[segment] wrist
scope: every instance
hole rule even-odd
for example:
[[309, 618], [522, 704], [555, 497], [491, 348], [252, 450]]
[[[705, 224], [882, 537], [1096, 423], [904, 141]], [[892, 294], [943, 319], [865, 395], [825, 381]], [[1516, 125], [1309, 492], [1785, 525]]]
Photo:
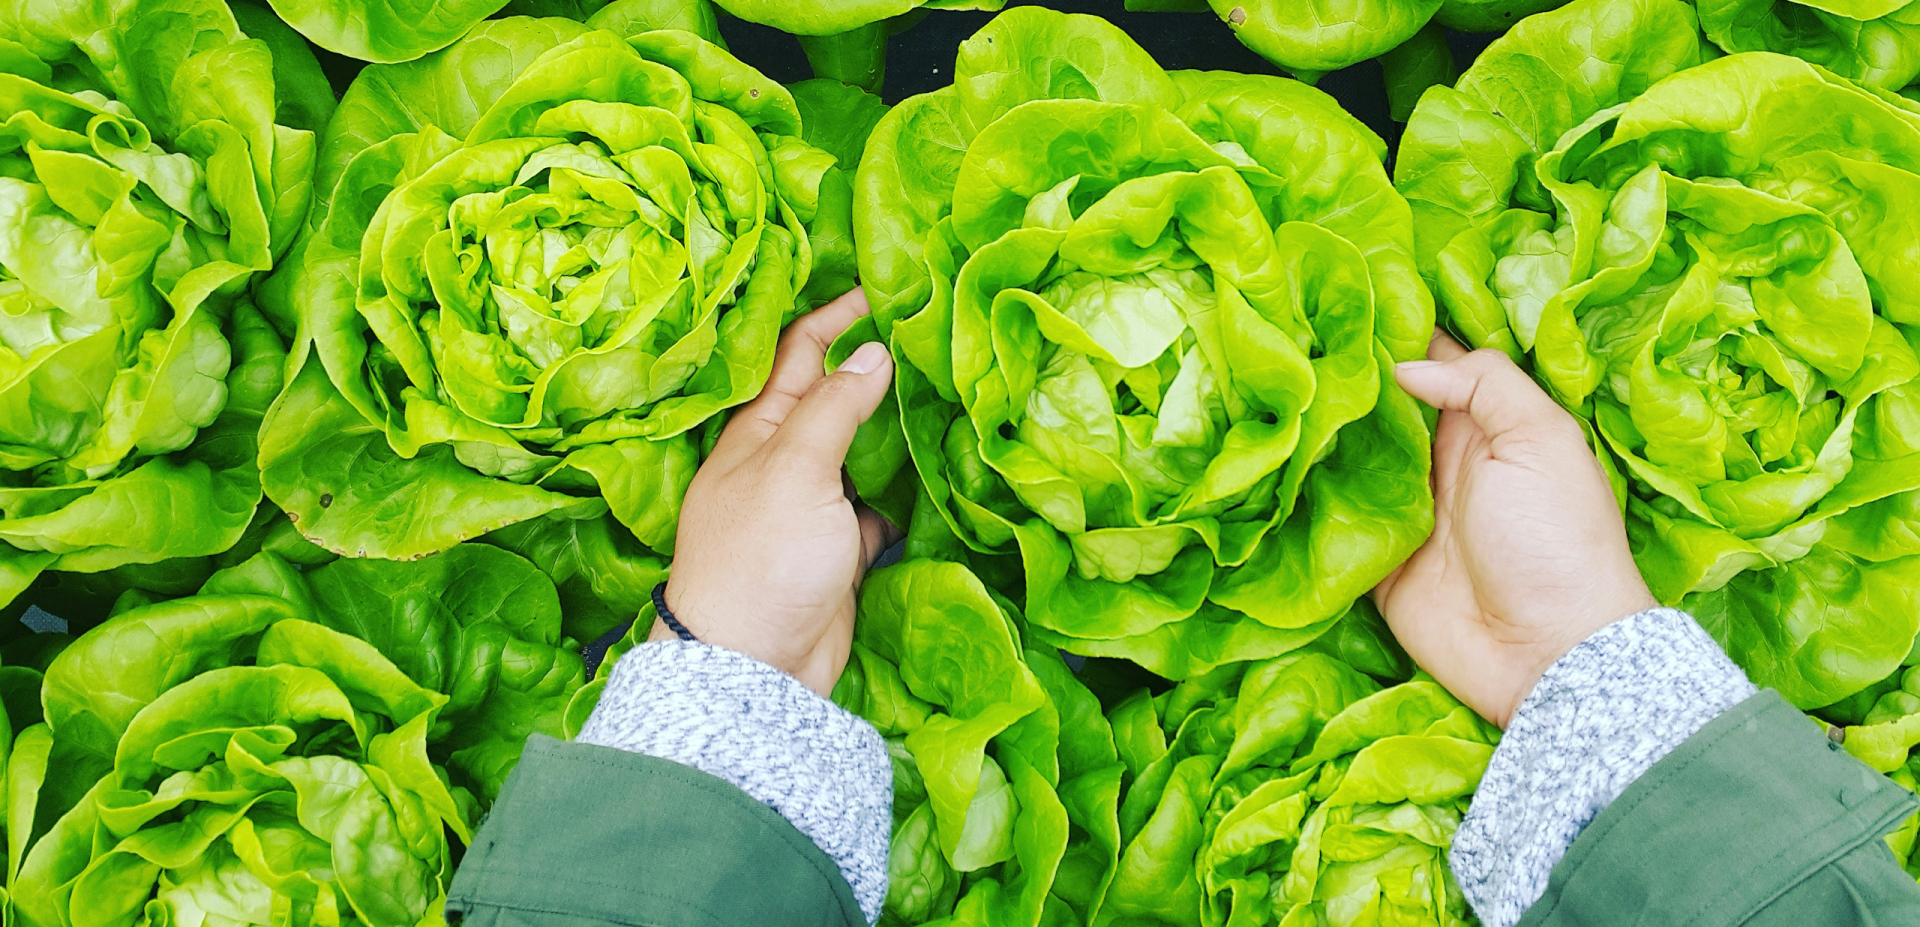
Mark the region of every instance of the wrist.
[[665, 595], [667, 583], [663, 581], [655, 586], [651, 592], [651, 600], [654, 607], [656, 619], [654, 626], [650, 629], [649, 640], [666, 639], [658, 634], [662, 628], [674, 637], [687, 642], [699, 642], [698, 637], [688, 628], [678, 620], [673, 610], [666, 604]]
[[682, 639], [674, 625], [685, 629], [698, 642], [734, 650], [740, 650], [726, 641], [727, 622], [715, 618], [724, 613], [711, 604], [689, 594], [682, 584], [671, 577], [657, 587], [654, 596], [655, 614], [647, 640], [652, 642]]
[[[778, 633], [737, 606], [715, 603], [677, 588], [670, 579], [660, 593], [667, 611], [701, 643], [739, 653], [791, 676], [823, 696], [829, 694], [844, 667], [850, 647], [850, 620], [847, 624], [847, 641], [833, 648], [831, 633], [807, 643], [807, 634]], [[648, 643], [678, 640], [680, 635], [658, 613], [647, 636]]]
[[698, 642], [716, 646], [726, 646], [719, 638], [718, 627], [708, 621], [706, 617], [713, 614], [711, 608], [697, 605], [689, 610], [687, 597], [671, 576], [657, 587], [653, 596], [654, 616], [647, 638], [648, 643], [682, 639], [674, 624], [684, 629]]
[[1623, 596], [1609, 597], [1609, 604], [1600, 605], [1556, 628], [1555, 632], [1539, 642], [1521, 664], [1523, 668], [1509, 698], [1487, 719], [1502, 730], [1507, 728], [1514, 714], [1539, 685], [1540, 681], [1562, 658], [1598, 633], [1619, 622], [1660, 606], [1642, 583], [1638, 589], [1631, 589]]
[[1602, 628], [1596, 628], [1583, 634], [1579, 638], [1537, 648], [1529, 654], [1508, 694], [1488, 717], [1488, 721], [1504, 732], [1509, 726], [1513, 717], [1552, 667], [1583, 640]]

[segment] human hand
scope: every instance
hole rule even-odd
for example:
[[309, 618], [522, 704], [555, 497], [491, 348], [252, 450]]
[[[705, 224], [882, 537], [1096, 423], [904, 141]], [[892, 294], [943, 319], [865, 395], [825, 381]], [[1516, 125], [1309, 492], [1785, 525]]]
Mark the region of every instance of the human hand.
[[[849, 658], [857, 590], [868, 566], [900, 535], [897, 529], [872, 510], [851, 500], [842, 478], [842, 466], [856, 430], [881, 404], [891, 381], [891, 359], [883, 344], [865, 343], [831, 376], [822, 373], [826, 351], [835, 338], [869, 310], [863, 294], [857, 289], [791, 324], [783, 336], [763, 394], [736, 412], [684, 495], [666, 601], [678, 620], [701, 641], [741, 652], [785, 671], [824, 696], [830, 692]], [[657, 618], [649, 640], [672, 640], [675, 635]]]
[[1436, 333], [1425, 361], [1398, 365], [1395, 378], [1409, 394], [1441, 410], [1434, 446], [1435, 531], [1425, 545], [1376, 587], [1374, 598], [1393, 631], [1415, 661], [1476, 712], [1502, 728], [1539, 679], [1558, 658], [1605, 625], [1657, 605], [1631, 557], [1621, 516], [1603, 471], [1575, 420], [1498, 350], [1468, 351], [1444, 333]]

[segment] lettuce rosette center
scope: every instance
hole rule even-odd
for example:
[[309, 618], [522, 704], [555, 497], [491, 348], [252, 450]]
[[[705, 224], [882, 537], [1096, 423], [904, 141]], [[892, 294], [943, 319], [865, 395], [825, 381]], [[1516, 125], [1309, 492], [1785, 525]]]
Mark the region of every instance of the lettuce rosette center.
[[[319, 363], [307, 363], [265, 429], [264, 467], [268, 492], [315, 542], [340, 552], [405, 559], [541, 515], [590, 519], [608, 511], [659, 566], [671, 551], [679, 501], [700, 459], [704, 425], [760, 390], [782, 324], [819, 299], [812, 234], [844, 229], [846, 201], [833, 156], [803, 140], [792, 95], [704, 38], [670, 29], [622, 34], [554, 19], [488, 22], [460, 42], [416, 63], [369, 68], [347, 95], [334, 125], [383, 125], [404, 118], [409, 132], [331, 136], [322, 162], [336, 165], [330, 210], [287, 278], [289, 299], [311, 338]], [[391, 87], [465, 79], [499, 43], [525, 54], [529, 63], [482, 86], [477, 106], [398, 110]], [[430, 517], [414, 520], [414, 501], [437, 498]]]
[[[1306, 225], [1271, 230], [1265, 223], [1213, 222], [1214, 216], [1258, 214], [1259, 204], [1239, 172], [1190, 133], [1180, 141], [1207, 167], [1125, 179], [1075, 214], [1072, 194], [1084, 175], [1074, 173], [1027, 202], [1022, 225], [993, 237], [992, 204], [957, 203], [953, 229], [965, 241], [986, 239], [961, 268], [956, 287], [956, 318], [987, 319], [988, 350], [966, 355], [989, 363], [962, 363], [956, 349], [955, 386], [982, 442], [981, 454], [1026, 505], [1072, 536], [1081, 574], [1123, 581], [1167, 568], [1169, 557], [1152, 557], [1150, 545], [1132, 545], [1148, 558], [1132, 564], [1103, 559], [1109, 537], [1097, 529], [1136, 529], [1221, 516], [1252, 501], [1256, 484], [1276, 481], [1302, 435], [1304, 412], [1321, 391], [1348, 387], [1349, 408], [1364, 409], [1376, 400], [1379, 386], [1363, 260], [1351, 247]], [[995, 124], [1012, 132], [1032, 131], [1022, 116], [1053, 123], [1061, 108], [1081, 110], [1108, 105], [1050, 101], [1030, 104]], [[1355, 374], [1349, 383], [1318, 383], [1314, 361]], [[1349, 262], [1342, 268], [1315, 267], [1315, 243]], [[962, 167], [960, 190], [981, 179], [977, 161]], [[1352, 289], [1302, 286], [1341, 275]], [[1139, 166], [1169, 153], [1142, 152]], [[1063, 174], [1083, 165], [1054, 165]]]
[[[1026, 612], [1036, 638], [1081, 654], [1126, 657], [1176, 679], [1230, 660], [1274, 655], [1310, 642], [1424, 537], [1430, 521], [1425, 427], [1415, 404], [1390, 381], [1393, 359], [1419, 356], [1428, 333], [1426, 297], [1413, 273], [1403, 205], [1384, 183], [1378, 140], [1318, 92], [1291, 81], [1240, 75], [1166, 73], [1105, 21], [1033, 10], [1005, 13], [962, 47], [954, 88], [903, 102], [877, 126], [860, 173], [863, 276], [875, 322], [850, 338], [890, 337], [898, 361], [897, 402], [905, 448], [938, 518], [972, 557], [1017, 556], [1025, 576]], [[890, 441], [853, 470], [864, 493], [885, 502], [901, 485], [883, 464]], [[942, 122], [976, 123], [958, 160], [941, 163]], [[1131, 70], [1080, 58], [1095, 46], [1113, 49]]]
[[[624, 437], [651, 437], [686, 421], [686, 400], [650, 416], [642, 414], [682, 391], [714, 356], [721, 313], [736, 304], [763, 237], [793, 249], [793, 237], [766, 221], [771, 198], [751, 160], [726, 147], [692, 141], [681, 121], [692, 117], [690, 97], [682, 97], [680, 116], [656, 105], [571, 103], [547, 112], [530, 128], [536, 137], [505, 139], [463, 148], [393, 193], [363, 241], [360, 312], [374, 332], [388, 333], [368, 355], [381, 400], [403, 416], [412, 402], [425, 403], [424, 420], [439, 411], [433, 393], [407, 393], [439, 385], [451, 413], [509, 433], [499, 476], [539, 477], [559, 462], [515, 455], [525, 445], [560, 451]], [[743, 124], [729, 137], [737, 149], [754, 138]], [[422, 306], [416, 319], [399, 314], [407, 306]], [[484, 468], [478, 452], [462, 459]]]

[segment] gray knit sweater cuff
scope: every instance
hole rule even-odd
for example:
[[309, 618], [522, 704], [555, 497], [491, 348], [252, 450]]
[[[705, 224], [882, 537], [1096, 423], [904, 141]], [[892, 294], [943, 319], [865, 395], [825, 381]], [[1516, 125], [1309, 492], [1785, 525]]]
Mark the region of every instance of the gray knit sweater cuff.
[[869, 922], [876, 921], [886, 894], [892, 796], [891, 763], [883, 740], [870, 724], [827, 700], [779, 670], [737, 652], [695, 642], [672, 641], [642, 644], [622, 658], [577, 740], [670, 760], [724, 779], [778, 812], [824, 851], [839, 866]]
[[1552, 870], [1584, 828], [1643, 773], [1718, 715], [1757, 692], [1756, 688], [1691, 616], [1673, 609], [1658, 608], [1633, 615], [1597, 632], [1551, 665], [1515, 713], [1451, 847], [1451, 865], [1464, 893], [1485, 927], [1513, 927], [1545, 890]]

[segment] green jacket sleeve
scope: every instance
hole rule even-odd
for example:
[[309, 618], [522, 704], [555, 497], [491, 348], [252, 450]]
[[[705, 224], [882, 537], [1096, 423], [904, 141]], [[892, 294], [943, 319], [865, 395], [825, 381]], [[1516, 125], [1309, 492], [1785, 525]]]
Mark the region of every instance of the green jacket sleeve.
[[811, 927], [866, 927], [860, 907], [835, 862], [777, 813], [720, 778], [665, 760], [601, 746], [563, 742], [535, 735], [469, 849], [449, 890], [449, 920], [470, 927], [734, 927], [738, 925], [807, 925]]
[[1920, 886], [1897, 862], [1882, 838], [1914, 810], [1915, 797], [1833, 745], [1809, 719], [1768, 689], [1714, 719], [1648, 771], [1593, 820], [1554, 868], [1546, 892], [1527, 912], [1520, 927], [1654, 927], [1658, 925], [1785, 927], [1862, 927], [1920, 923]]

